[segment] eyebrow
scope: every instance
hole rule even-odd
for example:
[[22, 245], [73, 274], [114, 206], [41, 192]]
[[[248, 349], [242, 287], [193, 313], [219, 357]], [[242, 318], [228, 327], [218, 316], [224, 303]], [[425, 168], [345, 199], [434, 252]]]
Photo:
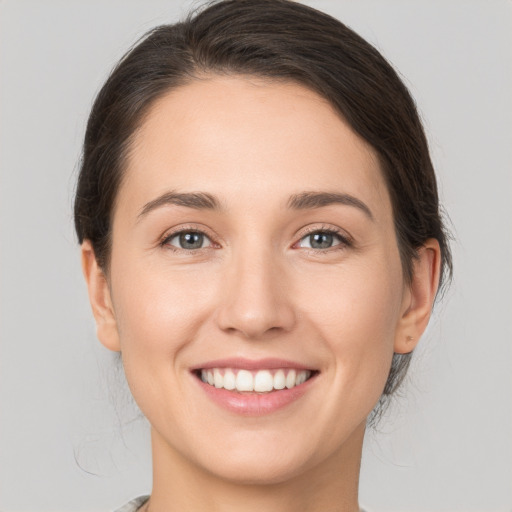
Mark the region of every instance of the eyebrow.
[[[319, 192], [311, 191], [292, 195], [287, 202], [287, 208], [295, 210], [300, 210], [320, 208], [334, 204], [340, 204], [357, 208], [363, 212], [369, 219], [374, 220], [373, 214], [367, 205], [359, 199], [351, 195], [343, 193], [325, 192]], [[219, 200], [214, 196], [208, 193], [202, 192], [195, 192], [181, 193], [174, 191], [170, 191], [145, 204], [138, 215], [138, 220], [157, 208], [169, 205], [173, 205], [182, 206], [199, 210], [221, 210], [221, 205]]]
[[150, 212], [162, 206], [172, 205], [183, 206], [197, 210], [220, 210], [220, 204], [217, 198], [205, 192], [177, 192], [171, 191], [161, 195], [145, 204], [138, 215], [139, 219]]
[[181, 193], [173, 191], [170, 191], [145, 204], [138, 215], [138, 220], [152, 211], [163, 206], [172, 205], [182, 206], [200, 210], [221, 210], [220, 202], [211, 194], [201, 192]]
[[303, 193], [292, 195], [289, 199], [287, 204], [288, 208], [298, 210], [319, 208], [335, 204], [340, 204], [355, 207], [362, 211], [370, 220], [374, 220], [373, 214], [368, 206], [361, 200], [351, 195], [343, 193], [323, 192], [303, 192]]

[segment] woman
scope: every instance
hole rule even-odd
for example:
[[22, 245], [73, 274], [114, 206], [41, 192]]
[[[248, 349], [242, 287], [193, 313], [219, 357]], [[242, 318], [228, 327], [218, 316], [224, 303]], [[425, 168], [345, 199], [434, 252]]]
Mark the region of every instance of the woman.
[[160, 27], [151, 32], [122, 59], [98, 95], [89, 118], [75, 203], [75, 223], [82, 250], [82, 263], [100, 341], [111, 350], [120, 352], [133, 397], [152, 426], [153, 490], [150, 498], [138, 498], [121, 510], [165, 511], [242, 510], [358, 511], [358, 480], [364, 431], [402, 381], [412, 352], [426, 327], [438, 289], [452, 269], [450, 255], [439, 210], [436, 182], [423, 130], [410, 95], [388, 63], [370, 45], [335, 19], [298, 3], [278, 0], [231, 0], [215, 3], [179, 24]]

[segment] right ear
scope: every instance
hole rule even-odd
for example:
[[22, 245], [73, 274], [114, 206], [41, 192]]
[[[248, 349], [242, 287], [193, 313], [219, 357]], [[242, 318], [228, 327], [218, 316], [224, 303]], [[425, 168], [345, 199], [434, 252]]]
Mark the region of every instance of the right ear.
[[81, 246], [81, 255], [82, 269], [86, 282], [93, 314], [96, 322], [97, 336], [101, 343], [107, 348], [113, 351], [120, 351], [120, 343], [115, 314], [107, 279], [103, 271], [99, 266], [90, 240], [85, 240]]

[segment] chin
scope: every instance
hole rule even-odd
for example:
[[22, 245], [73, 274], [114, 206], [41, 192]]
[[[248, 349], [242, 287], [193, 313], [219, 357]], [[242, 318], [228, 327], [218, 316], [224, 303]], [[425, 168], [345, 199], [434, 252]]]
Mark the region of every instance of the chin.
[[195, 463], [212, 476], [223, 480], [241, 485], [276, 485], [296, 478], [318, 464], [327, 454], [309, 437], [309, 444], [306, 436], [291, 436], [289, 432], [276, 437], [275, 431], [272, 436], [269, 432], [254, 431], [232, 436], [229, 443], [216, 442], [213, 435], [209, 445], [200, 447], [194, 446], [193, 458]]
[[289, 456], [283, 457], [268, 457], [268, 453], [261, 456], [250, 457], [247, 453], [241, 459], [231, 455], [212, 467], [211, 462], [206, 469], [214, 476], [223, 480], [242, 485], [276, 485], [293, 479], [307, 470], [308, 463], [303, 460], [295, 460]]

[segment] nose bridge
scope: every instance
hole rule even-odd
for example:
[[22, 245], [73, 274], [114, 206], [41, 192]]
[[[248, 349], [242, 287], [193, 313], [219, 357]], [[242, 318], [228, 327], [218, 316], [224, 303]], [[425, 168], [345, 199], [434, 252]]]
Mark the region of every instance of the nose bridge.
[[286, 331], [291, 329], [295, 321], [295, 316], [286, 285], [286, 276], [280, 265], [279, 259], [272, 248], [270, 242], [265, 244], [260, 241], [246, 239], [244, 243], [234, 248], [227, 264], [225, 287], [222, 301], [219, 305], [218, 318], [219, 326], [224, 330], [238, 333], [247, 338], [260, 338], [271, 332]]

